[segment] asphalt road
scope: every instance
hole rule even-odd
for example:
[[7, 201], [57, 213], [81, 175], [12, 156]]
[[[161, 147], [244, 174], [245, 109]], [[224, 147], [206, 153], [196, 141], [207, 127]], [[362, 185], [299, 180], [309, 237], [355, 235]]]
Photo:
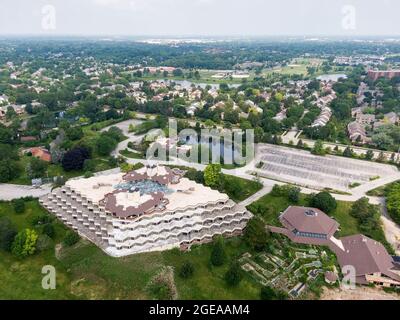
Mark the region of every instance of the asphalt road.
[[35, 188], [30, 186], [19, 185], [7, 184], [0, 184], [0, 200], [10, 201], [11, 200], [24, 197], [32, 197], [37, 198], [47, 194], [51, 192], [51, 185], [44, 185], [39, 188]]

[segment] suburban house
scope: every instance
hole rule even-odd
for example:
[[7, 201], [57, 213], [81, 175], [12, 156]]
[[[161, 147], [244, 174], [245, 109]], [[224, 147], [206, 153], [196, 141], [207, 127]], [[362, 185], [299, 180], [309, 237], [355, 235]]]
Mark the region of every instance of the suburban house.
[[[400, 287], [400, 265], [398, 257], [391, 257], [382, 244], [361, 234], [336, 239], [334, 235], [340, 226], [338, 222], [330, 217], [320, 210], [315, 208], [298, 207], [290, 206], [280, 215], [279, 219], [283, 227], [267, 226], [267, 229], [273, 232], [287, 236], [291, 241], [304, 244], [328, 246], [337, 256], [338, 262], [341, 267], [350, 266], [354, 267], [356, 274], [356, 283], [364, 285], [371, 283], [387, 287]], [[329, 275], [328, 281], [334, 281]]]
[[25, 150], [25, 153], [29, 153], [29, 151], [32, 155], [34, 157], [46, 162], [51, 162], [51, 156], [50, 152], [46, 149], [41, 147], [35, 147]]
[[324, 107], [319, 115], [312, 125], [312, 127], [324, 127], [329, 121], [332, 115], [332, 110], [328, 107]]
[[371, 125], [375, 122], [376, 118], [374, 114], [368, 114], [358, 113], [356, 116], [356, 122], [357, 122], [363, 125]]
[[347, 128], [348, 130], [349, 137], [352, 142], [359, 142], [366, 143], [370, 141], [370, 139], [367, 135], [365, 130], [364, 125], [363, 125], [356, 121], [352, 121], [354, 122], [349, 123]]

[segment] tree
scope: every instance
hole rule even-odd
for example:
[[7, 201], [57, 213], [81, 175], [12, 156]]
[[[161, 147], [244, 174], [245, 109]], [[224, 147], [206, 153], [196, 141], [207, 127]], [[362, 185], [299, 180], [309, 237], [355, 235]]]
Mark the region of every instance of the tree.
[[374, 156], [374, 152], [372, 150], [368, 150], [365, 155], [365, 159], [370, 160], [372, 160]]
[[206, 168], [204, 172], [204, 176], [205, 184], [210, 187], [214, 188], [219, 186], [222, 180], [221, 165], [217, 164], [209, 164]]
[[302, 148], [303, 148], [303, 140], [300, 139], [297, 144], [297, 147]]
[[53, 225], [49, 223], [48, 223], [44, 225], [42, 230], [43, 234], [44, 234], [51, 238], [54, 238], [55, 234], [55, 229]]
[[364, 197], [356, 201], [352, 206], [350, 212], [351, 216], [355, 217], [358, 221], [360, 226], [360, 231], [368, 236], [373, 237], [376, 229], [380, 227], [380, 214], [376, 207], [370, 204], [368, 198]]
[[261, 300], [284, 300], [288, 299], [288, 296], [286, 292], [279, 290], [277, 290], [271, 287], [267, 286], [261, 288], [260, 295]]
[[66, 153], [65, 154], [62, 160], [62, 166], [66, 171], [81, 170], [83, 167], [85, 160], [90, 158], [90, 154], [88, 150], [84, 147], [77, 147], [73, 149], [72, 149]]
[[350, 147], [346, 147], [346, 148], [343, 152], [343, 156], [347, 157], [351, 157], [349, 158], [353, 157], [353, 151]]
[[71, 140], [74, 141], [81, 139], [84, 135], [83, 130], [80, 128], [82, 127], [71, 127], [67, 129], [66, 132], [67, 137]]
[[76, 233], [72, 231], [68, 231], [66, 234], [66, 236], [64, 237], [63, 244], [66, 246], [70, 246], [68, 247], [75, 245], [80, 239], [79, 235]]
[[17, 116], [17, 114], [13, 107], [12, 106], [8, 106], [7, 109], [6, 114], [6, 118], [7, 120], [11, 120]]
[[176, 77], [182, 77], [184, 75], [182, 69], [176, 68], [178, 69], [173, 70], [173, 75]]
[[17, 234], [13, 242], [11, 252], [16, 256], [22, 258], [24, 258], [35, 253], [36, 249], [36, 244], [38, 237], [37, 233], [33, 230], [29, 229], [25, 229]]
[[323, 142], [321, 140], [317, 140], [319, 141], [316, 141], [313, 148], [311, 152], [316, 155], [325, 155], [326, 153], [325, 148], [324, 150]]
[[114, 139], [106, 135], [102, 135], [97, 141], [96, 145], [97, 147], [97, 151], [100, 155], [105, 156], [109, 155], [115, 148], [117, 143]]
[[22, 199], [14, 199], [12, 202], [14, 209], [15, 213], [20, 214], [24, 212], [25, 210], [25, 201]]
[[239, 284], [242, 279], [242, 271], [239, 264], [236, 262], [235, 262], [231, 264], [228, 270], [225, 274], [224, 278], [227, 285], [231, 287], [235, 287], [239, 285]]
[[388, 211], [391, 217], [396, 223], [400, 224], [400, 183], [398, 182], [392, 185], [387, 189], [389, 189], [387, 193], [386, 202]]
[[248, 222], [248, 223], [245, 229], [244, 234], [244, 239], [248, 245], [254, 249], [254, 250], [259, 251], [263, 250], [266, 246], [268, 242], [269, 238], [269, 232], [268, 234], [265, 228], [265, 224], [259, 218], [255, 217]]
[[222, 266], [225, 262], [226, 258], [226, 254], [224, 248], [223, 238], [222, 237], [218, 237], [214, 242], [211, 254], [210, 261], [213, 266]]
[[6, 160], [0, 160], [0, 183], [5, 183], [10, 181], [19, 176], [20, 170], [20, 169], [17, 163], [13, 160], [9, 159], [4, 159]]
[[386, 133], [384, 132], [380, 132], [375, 134], [372, 136], [372, 142], [380, 149], [387, 150], [391, 149], [389, 148], [394, 144], [394, 140]]
[[224, 120], [233, 124], [235, 124], [239, 122], [239, 113], [237, 111], [233, 110], [227, 110], [224, 114]]
[[336, 209], [337, 205], [337, 204], [336, 200], [332, 197], [330, 193], [323, 191], [311, 197], [310, 204], [311, 206], [319, 209], [325, 212], [325, 213], [329, 213]]
[[294, 203], [298, 203], [300, 199], [300, 188], [296, 187], [291, 187], [288, 192], [288, 198], [290, 202]]
[[47, 170], [48, 164], [44, 161], [35, 157], [32, 157], [26, 169], [28, 177], [32, 179], [39, 178], [44, 176]]
[[194, 266], [191, 262], [187, 261], [185, 261], [181, 267], [179, 271], [179, 276], [184, 279], [186, 279], [192, 277], [194, 272]]
[[17, 233], [17, 232], [14, 226], [11, 221], [8, 217], [0, 217], [0, 249], [2, 249], [9, 252], [11, 251], [12, 244]]

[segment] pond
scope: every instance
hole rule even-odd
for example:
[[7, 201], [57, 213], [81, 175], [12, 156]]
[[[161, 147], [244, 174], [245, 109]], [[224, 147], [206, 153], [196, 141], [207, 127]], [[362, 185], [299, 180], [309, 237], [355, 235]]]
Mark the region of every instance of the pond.
[[316, 78], [321, 81], [331, 81], [336, 82], [340, 80], [338, 79], [347, 79], [347, 75], [343, 74], [324, 74], [326, 75], [322, 75]]
[[181, 143], [183, 143], [187, 145], [194, 146], [208, 147], [211, 152], [212, 159], [218, 160], [222, 157], [227, 165], [228, 164], [235, 162], [234, 159], [241, 159], [242, 153], [241, 148], [237, 146], [233, 147], [232, 143], [230, 144], [225, 144], [222, 140], [218, 143], [205, 139], [200, 139], [197, 137], [189, 136], [185, 139], [181, 139]]

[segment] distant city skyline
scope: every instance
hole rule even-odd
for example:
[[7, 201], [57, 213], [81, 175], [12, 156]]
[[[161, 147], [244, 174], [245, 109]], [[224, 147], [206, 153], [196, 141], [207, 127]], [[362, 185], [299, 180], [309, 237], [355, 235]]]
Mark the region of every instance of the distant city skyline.
[[85, 36], [89, 35], [110, 36], [116, 35], [133, 36], [205, 36], [209, 37], [222, 36], [313, 36], [400, 36], [400, 23], [397, 17], [400, 7], [400, 2], [395, 0], [375, 1], [371, 0], [250, 0], [85, 0], [1, 0], [0, 5], [0, 35], [66, 35]]

